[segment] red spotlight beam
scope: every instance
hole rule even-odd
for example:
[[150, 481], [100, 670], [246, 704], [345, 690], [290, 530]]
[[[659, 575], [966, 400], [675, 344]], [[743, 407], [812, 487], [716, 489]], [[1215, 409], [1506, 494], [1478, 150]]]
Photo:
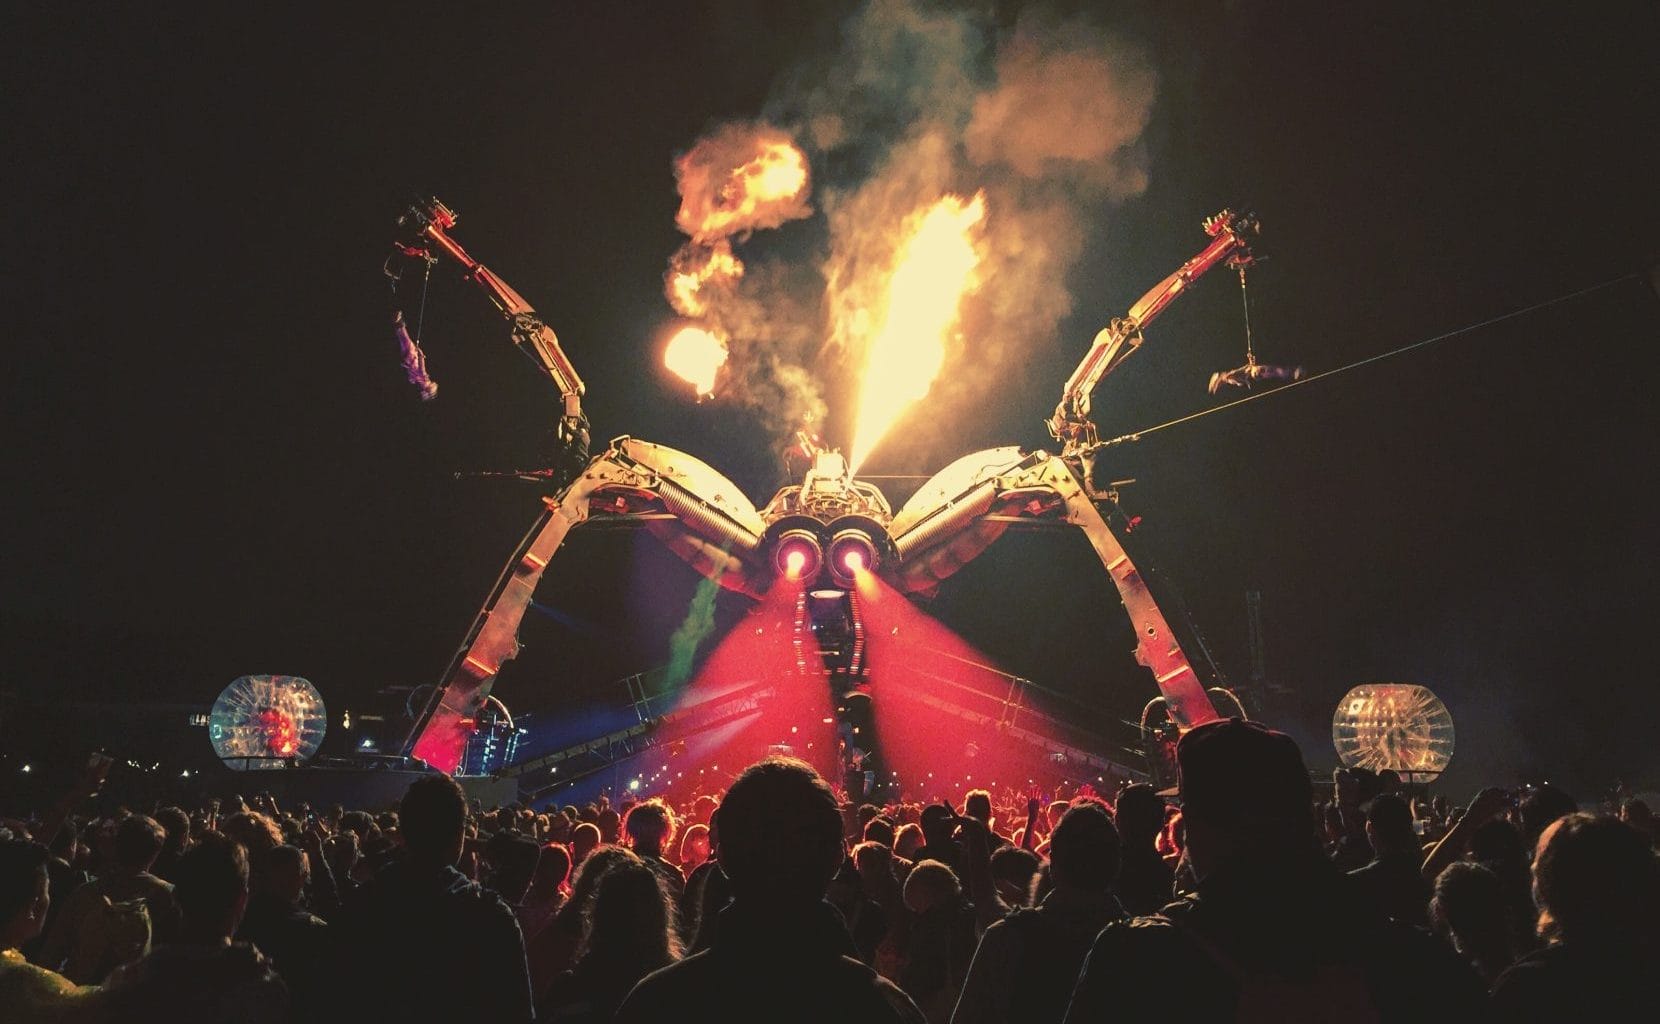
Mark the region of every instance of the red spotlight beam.
[[[956, 719], [996, 731], [996, 735], [1048, 753], [1064, 753], [1069, 760], [1135, 778], [1143, 778], [1145, 773], [1056, 737], [1065, 734], [1102, 750], [1126, 750], [1121, 745], [1034, 708], [1014, 698], [990, 693], [952, 677], [949, 665], [968, 667], [998, 680], [1051, 693], [1047, 689], [997, 667], [978, 650], [920, 609], [896, 589], [869, 571], [858, 576], [858, 593], [869, 620], [871, 670], [879, 690], [888, 682], [887, 695], [903, 701], [912, 701]], [[956, 695], [1004, 707], [1002, 718], [963, 705]], [[1015, 727], [1012, 709], [1034, 726], [1050, 731], [1050, 736], [1031, 727]], [[930, 668], [917, 653], [934, 656], [946, 662]], [[907, 752], [890, 750], [890, 761], [907, 761]], [[927, 739], [947, 743], [945, 732], [935, 729]], [[1055, 694], [1076, 704], [1076, 698]]]
[[[1099, 771], [1110, 772], [1139, 780], [1148, 778], [1147, 773], [1114, 761], [1092, 751], [1070, 745], [1023, 727], [1001, 725], [998, 721], [989, 716], [938, 697], [907, 690], [898, 699], [913, 701], [967, 722], [995, 731], [998, 736], [1014, 740], [1047, 753], [1063, 753], [1070, 761]], [[1097, 739], [1103, 747], [1116, 745], [1082, 730], [1073, 730], [1091, 739]], [[1026, 708], [1029, 715], [1055, 725], [1062, 723]]]
[[1001, 680], [1020, 684], [1021, 686], [1090, 710], [1100, 710], [1097, 706], [1089, 703], [1074, 695], [1061, 691], [999, 668], [995, 665], [974, 660], [948, 651], [931, 648], [925, 645], [917, 644], [919, 649], [938, 655], [996, 676]]
[[895, 529], [895, 544], [903, 559], [899, 583], [907, 590], [927, 590], [983, 549], [992, 538], [981, 534], [965, 551], [960, 530], [980, 520], [1001, 499], [1036, 496], [1048, 505], [1032, 514], [1065, 510], [1061, 520], [1082, 531], [1117, 591], [1136, 633], [1135, 660], [1148, 670], [1170, 709], [1170, 717], [1183, 731], [1219, 716], [1141, 573], [1095, 505], [1092, 492], [1085, 489], [1088, 468], [1076, 472], [1065, 460], [1040, 451], [1027, 454], [995, 471], [996, 461], [982, 466], [979, 458], [1004, 457], [1000, 449], [958, 460], [975, 473], [965, 478], [957, 467], [941, 472], [962, 485], [957, 498], [944, 504], [935, 512]]

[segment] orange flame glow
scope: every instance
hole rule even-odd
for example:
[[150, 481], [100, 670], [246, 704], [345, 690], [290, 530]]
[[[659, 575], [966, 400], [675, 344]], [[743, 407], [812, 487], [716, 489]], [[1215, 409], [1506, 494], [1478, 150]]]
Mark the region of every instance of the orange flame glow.
[[984, 192], [968, 200], [949, 194], [908, 220], [905, 240], [900, 247], [888, 285], [881, 325], [868, 342], [849, 469], [855, 472], [888, 430], [911, 404], [924, 396], [943, 366], [948, 342], [962, 298], [978, 286], [982, 254], [977, 230], [987, 213]]
[[804, 154], [787, 135], [774, 129], [747, 130], [735, 127], [704, 140], [676, 164], [683, 200], [677, 216], [678, 227], [696, 242], [722, 238], [763, 227], [774, 227], [807, 214], [808, 163]]
[[686, 325], [673, 335], [665, 348], [664, 363], [667, 369], [693, 385], [701, 398], [713, 393], [718, 372], [727, 361], [728, 353], [726, 342], [720, 335], [697, 325]]
[[728, 242], [722, 239], [708, 245], [688, 244], [677, 253], [666, 276], [666, 293], [672, 307], [684, 316], [702, 317], [709, 309], [707, 293], [712, 288], [729, 287], [742, 277], [745, 268], [742, 262], [734, 255]]

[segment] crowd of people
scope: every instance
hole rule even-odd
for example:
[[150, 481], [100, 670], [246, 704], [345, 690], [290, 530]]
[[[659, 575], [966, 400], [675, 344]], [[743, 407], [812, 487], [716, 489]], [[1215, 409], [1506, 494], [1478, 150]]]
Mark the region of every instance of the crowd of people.
[[722, 794], [547, 808], [478, 808], [448, 776], [420, 777], [391, 811], [282, 808], [271, 798], [87, 818], [72, 799], [52, 813], [0, 822], [0, 1021], [837, 1021], [977, 1024], [1149, 1020], [1567, 1020], [1650, 1011], [1652, 966], [1660, 963], [1660, 831], [1640, 801], [1585, 812], [1560, 790], [1482, 791], [1465, 808], [1410, 793], [1393, 775], [1340, 769], [1330, 786], [1314, 784], [1293, 741], [1255, 724], [1231, 719], [1191, 729], [1178, 744], [1179, 792], [1162, 794], [1143, 784], [1055, 801], [972, 790], [960, 803], [847, 802], [806, 763], [775, 755], [747, 767]]

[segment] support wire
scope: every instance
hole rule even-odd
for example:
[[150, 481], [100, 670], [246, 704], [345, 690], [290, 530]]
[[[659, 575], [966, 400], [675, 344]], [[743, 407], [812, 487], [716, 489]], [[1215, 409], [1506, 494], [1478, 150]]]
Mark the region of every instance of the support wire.
[[1282, 394], [1290, 390], [1441, 342], [1575, 300], [1638, 278], [1638, 274], [1628, 273], [1559, 296], [1496, 316], [1480, 322], [1450, 331], [1312, 375], [1271, 390], [1253, 393], [1230, 402], [1182, 416], [1154, 426], [1099, 442], [1089, 449], [1090, 453], [1106, 448], [1139, 441], [1147, 435], [1186, 423], [1272, 395]]

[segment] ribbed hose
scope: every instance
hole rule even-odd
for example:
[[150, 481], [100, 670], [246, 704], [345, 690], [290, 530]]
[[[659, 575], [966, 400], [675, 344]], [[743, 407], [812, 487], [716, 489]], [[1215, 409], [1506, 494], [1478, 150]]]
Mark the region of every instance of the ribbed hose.
[[713, 542], [724, 546], [730, 552], [753, 552], [761, 539], [723, 514], [705, 504], [684, 488], [667, 479], [661, 479], [658, 492], [666, 508], [693, 532]]
[[983, 482], [903, 535], [894, 539], [901, 561], [907, 561], [914, 554], [927, 549], [968, 524], [972, 520], [986, 514], [999, 488], [998, 480], [992, 479]]

